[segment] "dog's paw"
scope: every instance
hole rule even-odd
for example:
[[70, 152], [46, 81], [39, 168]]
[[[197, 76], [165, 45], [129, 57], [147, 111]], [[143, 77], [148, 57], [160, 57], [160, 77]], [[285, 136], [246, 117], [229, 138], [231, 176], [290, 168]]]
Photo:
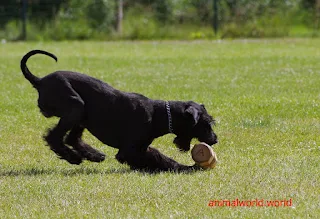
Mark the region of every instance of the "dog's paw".
[[50, 147], [50, 149], [56, 153], [60, 159], [64, 159], [65, 160], [71, 164], [79, 165], [82, 161], [82, 157], [75, 151], [67, 147], [59, 147], [53, 148], [55, 147]]
[[194, 166], [183, 166], [185, 165], [178, 166], [180, 167], [176, 170], [179, 172], [186, 172], [184, 173], [189, 172], [193, 172], [197, 171], [202, 170], [202, 168], [196, 164], [192, 165]]
[[80, 147], [80, 145], [77, 145], [73, 147], [79, 154], [82, 158], [92, 162], [101, 162], [105, 160], [106, 155], [103, 153], [84, 143], [82, 143]]
[[60, 156], [59, 158], [63, 160], [66, 160], [68, 163], [76, 165], [80, 165], [82, 163], [82, 159], [83, 158], [79, 157], [75, 159], [75, 157], [70, 158], [62, 157]]
[[98, 153], [86, 153], [84, 154], [86, 155], [82, 154], [84, 158], [88, 160], [88, 161], [95, 162], [100, 162], [104, 161], [106, 156], [104, 156], [106, 155], [100, 152], [96, 152]]
[[115, 157], [117, 161], [121, 163], [122, 164], [126, 163], [125, 162], [124, 156], [123, 156], [118, 152]]

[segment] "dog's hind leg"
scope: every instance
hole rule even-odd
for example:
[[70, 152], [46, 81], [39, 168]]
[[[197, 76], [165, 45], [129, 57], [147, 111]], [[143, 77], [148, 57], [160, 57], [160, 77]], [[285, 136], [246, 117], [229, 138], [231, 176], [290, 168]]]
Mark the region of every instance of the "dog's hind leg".
[[80, 154], [77, 152], [64, 145], [63, 140], [66, 133], [71, 129], [73, 125], [73, 121], [69, 118], [73, 116], [71, 114], [70, 117], [65, 117], [61, 118], [57, 126], [56, 126], [48, 132], [47, 136], [44, 137], [50, 147], [50, 149], [56, 153], [61, 159], [65, 159], [67, 161], [72, 164], [79, 164], [82, 162], [82, 158]]
[[[66, 160], [72, 164], [79, 164], [82, 162], [82, 158], [80, 154], [76, 151], [64, 145], [64, 138], [67, 132], [80, 123], [83, 118], [84, 110], [84, 103], [80, 96], [69, 86], [61, 87], [62, 92], [57, 95], [52, 96], [48, 96], [42, 99], [47, 101], [48, 105], [51, 103], [60, 103], [52, 105], [56, 115], [60, 117], [60, 120], [58, 124], [48, 132], [47, 136], [44, 137], [50, 147], [50, 149], [56, 153], [62, 159]], [[42, 102], [39, 103], [44, 105]]]
[[63, 118], [61, 118], [57, 126], [56, 126], [48, 131], [48, 133], [44, 138], [47, 142], [50, 147], [50, 149], [56, 153], [61, 159], [66, 159], [69, 163], [74, 164], [80, 164], [82, 161], [82, 157], [75, 151], [64, 145], [63, 140], [64, 136], [69, 129], [69, 127], [67, 121]]
[[73, 127], [68, 135], [65, 140], [65, 143], [73, 147], [73, 149], [77, 151], [82, 157], [90, 161], [95, 162], [101, 162], [105, 160], [105, 154], [99, 151], [82, 141], [81, 137], [84, 130], [84, 128], [78, 125], [77, 125]]
[[175, 171], [179, 172], [182, 171], [188, 171], [201, 169], [196, 166], [189, 166], [181, 164], [170, 158], [166, 156], [156, 149], [149, 146], [145, 152], [138, 152], [133, 149], [131, 150], [119, 150], [118, 154], [116, 155], [116, 159], [121, 163], [126, 163], [133, 169], [148, 171], [152, 172], [163, 171]]

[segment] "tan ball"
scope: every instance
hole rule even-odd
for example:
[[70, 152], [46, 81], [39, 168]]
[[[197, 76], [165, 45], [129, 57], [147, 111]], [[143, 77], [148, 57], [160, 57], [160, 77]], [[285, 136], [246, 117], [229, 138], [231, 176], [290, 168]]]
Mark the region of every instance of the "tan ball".
[[217, 162], [217, 158], [216, 154], [210, 146], [205, 143], [201, 142], [202, 143], [195, 144], [191, 151], [191, 154], [194, 161], [200, 166], [205, 169], [212, 168], [214, 168], [215, 167]]

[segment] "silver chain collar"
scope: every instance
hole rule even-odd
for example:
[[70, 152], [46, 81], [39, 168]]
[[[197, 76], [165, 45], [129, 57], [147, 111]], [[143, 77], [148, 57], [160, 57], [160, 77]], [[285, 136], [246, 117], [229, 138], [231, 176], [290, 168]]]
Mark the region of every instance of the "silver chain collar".
[[173, 133], [172, 120], [171, 112], [170, 107], [169, 101], [164, 102], [166, 103], [166, 107], [168, 119], [168, 124], [169, 132], [172, 133]]

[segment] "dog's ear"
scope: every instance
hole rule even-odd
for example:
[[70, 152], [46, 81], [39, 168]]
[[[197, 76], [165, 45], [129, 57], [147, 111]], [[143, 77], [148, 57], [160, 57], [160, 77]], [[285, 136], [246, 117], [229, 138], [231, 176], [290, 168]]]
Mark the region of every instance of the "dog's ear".
[[200, 116], [199, 112], [198, 111], [195, 107], [191, 106], [188, 106], [185, 111], [185, 116], [191, 119], [192, 121], [192, 125], [194, 126], [198, 123]]

